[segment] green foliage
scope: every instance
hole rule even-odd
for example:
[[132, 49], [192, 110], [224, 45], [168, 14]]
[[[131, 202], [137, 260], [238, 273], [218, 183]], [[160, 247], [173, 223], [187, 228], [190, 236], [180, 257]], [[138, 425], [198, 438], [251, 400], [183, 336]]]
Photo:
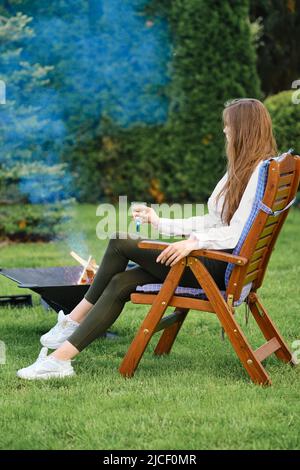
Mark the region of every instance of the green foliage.
[[36, 134], [43, 133], [49, 122], [41, 120], [39, 115], [40, 108], [32, 105], [37, 100], [33, 99], [40, 89], [49, 83], [47, 76], [52, 68], [43, 66], [37, 63], [33, 64], [24, 59], [22, 44], [35, 34], [30, 25], [32, 19], [19, 12], [16, 16], [0, 18], [0, 25], [1, 79], [6, 83], [8, 92], [6, 104], [0, 108], [2, 127], [0, 133], [1, 156], [0, 164], [12, 166], [19, 162], [25, 163], [34, 160], [33, 153], [41, 155], [42, 151], [39, 140], [35, 138]]
[[300, 4], [299, 0], [251, 0], [250, 5], [251, 21], [258, 20], [262, 28], [257, 50], [258, 56], [258, 71], [261, 81], [263, 91], [267, 94], [273, 94], [290, 88], [293, 81], [299, 78], [300, 74], [300, 56], [299, 52], [300, 34], [299, 24], [300, 20]]
[[245, 96], [260, 97], [259, 84], [255, 66], [256, 57], [252, 41], [248, 16], [249, 4], [247, 0], [215, 2], [213, 9], [207, 1], [193, 0], [184, 4], [180, 1], [173, 1], [170, 16], [174, 31], [175, 53], [173, 79], [171, 89], [171, 112], [169, 126], [171, 137], [166, 149], [166, 157], [171, 164], [169, 171], [172, 178], [172, 159], [176, 161], [172, 195], [180, 198], [179, 189], [184, 188], [187, 198], [197, 200], [208, 196], [218, 178], [224, 170], [225, 162], [223, 158], [224, 150], [221, 116], [224, 104], [229, 99]]
[[60, 204], [48, 206], [46, 205], [14, 204], [12, 205], [0, 206], [0, 240], [8, 238], [14, 241], [20, 241], [24, 242], [33, 241], [48, 241], [54, 238], [63, 237], [63, 224], [65, 217], [65, 208]]
[[[50, 123], [41, 116], [41, 107], [32, 103], [37, 103], [40, 90], [49, 84], [48, 73], [52, 68], [36, 63], [32, 64], [24, 59], [21, 44], [33, 36], [34, 32], [30, 26], [31, 18], [19, 12], [16, 16], [6, 17], [0, 17], [0, 24], [1, 78], [7, 85], [8, 92], [6, 104], [0, 108], [2, 125], [0, 132], [0, 144], [1, 148], [0, 165], [0, 238], [7, 237], [14, 239], [32, 240], [37, 239], [49, 239], [55, 235], [58, 228], [58, 222], [62, 215], [55, 204], [59, 198], [64, 200], [63, 185], [66, 180], [65, 175], [65, 164], [48, 165], [41, 159], [48, 160], [47, 140], [42, 137], [49, 131]], [[26, 204], [33, 203], [50, 203], [45, 206], [18, 206], [22, 203]]]
[[293, 103], [292, 99], [294, 98], [299, 99], [299, 92], [291, 91], [284, 91], [276, 95], [271, 96], [265, 100], [265, 104], [271, 115], [273, 123], [274, 131], [278, 146], [281, 151], [286, 151], [290, 148], [294, 148], [296, 152], [300, 153], [300, 104]]
[[[163, 188], [165, 178], [171, 180], [171, 175], [166, 174], [170, 169], [170, 164], [164, 160], [165, 142], [168, 138], [166, 130], [160, 126], [152, 126], [136, 127], [132, 130], [123, 130], [110, 123], [106, 122], [98, 131], [96, 139], [91, 141], [88, 136], [70, 153], [65, 156], [69, 163], [78, 170], [74, 175], [74, 183], [78, 189], [77, 194], [78, 199], [82, 201], [88, 200], [94, 202], [104, 199], [116, 202], [119, 195], [127, 195], [129, 199], [145, 199], [162, 202], [167, 188]], [[169, 193], [171, 194], [171, 187]]]
[[224, 104], [228, 99], [244, 96], [260, 98], [259, 83], [255, 68], [256, 56], [248, 15], [249, 4], [247, 0], [215, 2], [213, 10], [207, 2], [196, 0], [185, 2], [179, 0], [152, 2], [147, 9], [148, 15], [165, 15], [171, 27], [173, 44], [173, 59], [169, 66], [173, 80], [166, 89], [169, 102], [169, 116], [165, 125], [149, 126], [137, 126], [126, 131], [119, 129], [112, 123], [101, 123], [96, 130], [94, 140], [79, 144], [72, 156], [80, 166], [85, 152], [89, 154], [89, 159], [84, 161], [84, 167], [80, 173], [81, 182], [90, 173], [90, 181], [98, 181], [96, 192], [91, 192], [88, 185], [82, 195], [83, 199], [93, 200], [103, 190], [104, 194], [114, 199], [120, 194], [126, 194], [130, 197], [142, 197], [159, 202], [163, 200], [176, 201], [198, 201], [207, 198], [226, 165], [221, 117]]
[[[148, 75], [155, 78], [148, 91], [147, 86], [139, 88], [140, 69], [132, 66], [136, 60], [141, 69], [144, 64], [138, 62], [131, 44], [122, 34], [117, 12], [115, 29], [104, 30], [105, 50], [110, 50], [109, 67], [98, 60], [90, 61], [102, 47], [103, 11], [99, 8], [93, 18], [93, 2], [73, 1], [76, 8], [70, 9], [64, 0], [56, 6], [36, 1], [23, 0], [22, 11], [39, 19], [35, 24], [39, 35], [53, 48], [35, 47], [36, 41], [26, 43], [28, 55], [36, 53], [37, 63], [45, 61], [55, 68], [41, 78], [50, 80], [50, 85], [57, 90], [64, 103], [64, 122], [66, 126], [66, 137], [61, 145], [64, 161], [71, 165], [75, 175], [73, 180], [76, 194], [81, 201], [115, 200], [121, 194], [127, 194], [129, 198], [142, 198], [151, 201], [198, 201], [207, 198], [226, 165], [221, 117], [224, 104], [228, 99], [244, 96], [261, 97], [255, 64], [256, 60], [255, 47], [249, 21], [249, 0], [237, 0], [215, 1], [213, 8], [205, 0], [168, 0], [152, 1], [138, 0], [122, 2], [125, 14], [136, 7], [143, 24], [149, 24], [150, 30], [164, 18], [167, 25], [155, 50], [155, 56], [165, 63], [165, 77], [161, 77], [162, 66], [155, 66]], [[155, 101], [159, 97], [168, 104], [167, 119], [157, 119], [163, 107], [151, 108], [149, 97]], [[119, 107], [128, 111], [128, 115], [134, 124], [128, 127], [115, 117]], [[32, 112], [31, 126], [36, 134], [46, 120], [36, 121]], [[28, 155], [45, 156], [45, 144], [35, 152], [29, 151]], [[120, 43], [124, 39], [130, 51], [121, 52], [116, 45]], [[15, 0], [6, 1], [14, 11], [21, 6]], [[167, 56], [166, 42], [172, 43], [172, 56]], [[126, 80], [119, 81], [119, 67]], [[55, 118], [55, 108], [47, 113]], [[136, 40], [135, 31], [132, 31], [132, 41]], [[95, 85], [94, 76], [100, 77]], [[142, 28], [145, 37], [149, 32]], [[111, 71], [109, 76], [105, 75], [107, 70]], [[113, 112], [109, 114], [110, 105]]]

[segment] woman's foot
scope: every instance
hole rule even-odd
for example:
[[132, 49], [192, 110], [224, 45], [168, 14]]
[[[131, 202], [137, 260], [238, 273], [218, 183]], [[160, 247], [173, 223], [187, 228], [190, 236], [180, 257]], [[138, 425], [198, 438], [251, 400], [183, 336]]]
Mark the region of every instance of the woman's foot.
[[20, 378], [28, 380], [34, 380], [41, 379], [45, 380], [53, 378], [60, 378], [69, 377], [75, 375], [75, 372], [71, 364], [71, 360], [61, 360], [57, 359], [52, 356], [47, 356], [48, 349], [44, 347], [41, 350], [37, 360], [31, 365], [25, 368], [18, 370], [17, 375]]
[[58, 314], [57, 324], [45, 334], [40, 338], [40, 341], [43, 346], [50, 349], [58, 349], [74, 332], [78, 327], [79, 323], [73, 320], [61, 310]]

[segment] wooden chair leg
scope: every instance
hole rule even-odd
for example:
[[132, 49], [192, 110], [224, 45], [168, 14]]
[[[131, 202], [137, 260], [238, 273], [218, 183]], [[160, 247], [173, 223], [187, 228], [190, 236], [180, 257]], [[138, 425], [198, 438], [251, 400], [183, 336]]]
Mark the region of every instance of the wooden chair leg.
[[265, 309], [259, 299], [256, 293], [252, 292], [249, 296], [249, 307], [258, 325], [264, 336], [268, 341], [274, 338], [276, 338], [279, 343], [281, 347], [275, 353], [278, 358], [284, 362], [288, 363], [292, 361], [292, 355], [288, 347]]
[[169, 327], [165, 328], [155, 349], [154, 354], [157, 355], [169, 354], [177, 336], [182, 325], [188, 313], [189, 309], [177, 309], [174, 311], [179, 310], [184, 313], [181, 320], [175, 323]]
[[235, 319], [231, 309], [220, 293], [219, 289], [211, 276], [199, 259], [192, 257], [188, 257], [188, 264], [204, 290], [218, 317], [220, 322], [224, 329], [235, 351], [253, 382], [262, 385], [270, 385], [271, 381], [265, 369], [251, 347], [239, 325]]
[[120, 366], [119, 370], [122, 375], [128, 377], [132, 377], [151, 338], [155, 332], [158, 325], [162, 317], [175, 290], [179, 283], [181, 277], [186, 265], [186, 260], [179, 262], [171, 268], [158, 294], [157, 294], [148, 314], [144, 320], [129, 348]]

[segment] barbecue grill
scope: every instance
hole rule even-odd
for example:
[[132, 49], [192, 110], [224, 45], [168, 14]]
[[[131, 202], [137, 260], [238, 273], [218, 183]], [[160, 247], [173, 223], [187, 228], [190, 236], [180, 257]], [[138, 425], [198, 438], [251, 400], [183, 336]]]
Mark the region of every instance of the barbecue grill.
[[[18, 284], [18, 287], [29, 289], [39, 294], [44, 301], [58, 313], [62, 309], [66, 315], [70, 313], [73, 309], [82, 299], [89, 288], [90, 284], [78, 284], [82, 271], [82, 266], [66, 266], [64, 267], [32, 268], [14, 268], [10, 269], [0, 268], [0, 274], [10, 279]], [[126, 269], [131, 269], [137, 265], [130, 261]]]
[[82, 266], [68, 266], [66, 267], [32, 268], [24, 268], [0, 269], [0, 274], [10, 279], [18, 284], [18, 287], [29, 289], [39, 294], [46, 303], [58, 313], [61, 309], [67, 314], [80, 302], [89, 288], [89, 284], [79, 285], [77, 283], [82, 271]]

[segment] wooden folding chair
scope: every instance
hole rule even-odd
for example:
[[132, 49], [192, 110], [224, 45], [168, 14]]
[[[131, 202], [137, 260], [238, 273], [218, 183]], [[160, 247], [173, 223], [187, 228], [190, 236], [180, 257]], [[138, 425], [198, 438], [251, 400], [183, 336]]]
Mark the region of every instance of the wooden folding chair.
[[[160, 285], [157, 293], [131, 293], [131, 302], [138, 304], [151, 304], [148, 314], [142, 323], [123, 360], [119, 370], [122, 375], [129, 377], [133, 375], [148, 344], [155, 332], [164, 330], [155, 350], [155, 354], [160, 355], [169, 353], [180, 329], [190, 309], [215, 313], [219, 320], [237, 355], [253, 381], [258, 384], [272, 384], [262, 362], [273, 353], [281, 360], [287, 363], [292, 362], [291, 352], [258, 297], [257, 290], [261, 287], [269, 260], [276, 241], [289, 209], [295, 199], [300, 177], [300, 157], [287, 153], [275, 158], [268, 159], [261, 165], [255, 201], [251, 213], [238, 243], [232, 254], [216, 250], [195, 250], [171, 268], [164, 282]], [[266, 340], [264, 344], [254, 351], [234, 316], [234, 308], [244, 301], [247, 302], [256, 321]], [[225, 278], [226, 291], [222, 293], [199, 258], [199, 256], [228, 262]], [[178, 294], [180, 278], [186, 268], [191, 269], [202, 288], [202, 295], [185, 297]], [[146, 240], [139, 243], [140, 249], [151, 249], [164, 250], [169, 243]], [[168, 306], [175, 307], [174, 313], [166, 316], [164, 314]]]

